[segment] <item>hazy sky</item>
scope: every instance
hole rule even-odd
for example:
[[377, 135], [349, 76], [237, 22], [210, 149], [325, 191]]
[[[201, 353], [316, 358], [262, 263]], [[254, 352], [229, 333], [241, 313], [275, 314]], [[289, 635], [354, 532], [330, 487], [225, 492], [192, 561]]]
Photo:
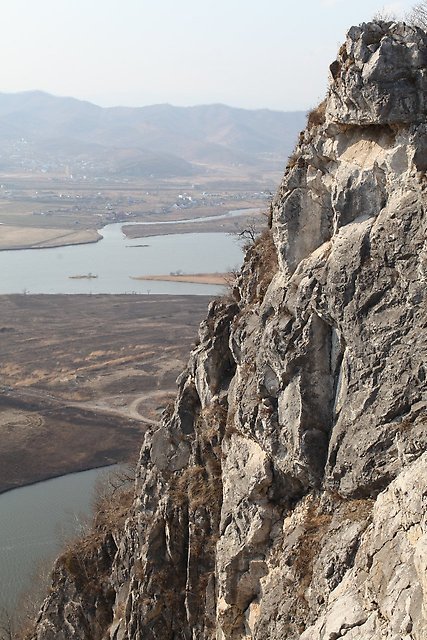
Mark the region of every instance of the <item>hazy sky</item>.
[[381, 0], [69, 0], [0, 0], [1, 11], [0, 32], [0, 54], [1, 58], [0, 91], [9, 92], [39, 89], [58, 95], [68, 95], [106, 106], [119, 105], [139, 106], [166, 102], [177, 105], [221, 103], [248, 108], [266, 108], [284, 110], [306, 109], [312, 107], [323, 97], [326, 88], [327, 70], [349, 26], [368, 20], [382, 7], [404, 15], [415, 1], [385, 2]]

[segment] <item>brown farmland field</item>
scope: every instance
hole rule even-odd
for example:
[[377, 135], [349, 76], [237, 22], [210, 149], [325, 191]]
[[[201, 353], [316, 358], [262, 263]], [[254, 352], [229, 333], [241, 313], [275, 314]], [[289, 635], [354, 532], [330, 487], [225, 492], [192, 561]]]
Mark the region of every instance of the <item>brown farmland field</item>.
[[116, 295], [71, 296], [9, 295], [0, 298], [0, 492], [19, 486], [58, 475], [136, 458], [146, 427], [157, 424], [162, 411], [175, 395], [175, 381], [184, 366], [197, 335], [197, 326], [206, 313], [209, 298], [204, 296]]

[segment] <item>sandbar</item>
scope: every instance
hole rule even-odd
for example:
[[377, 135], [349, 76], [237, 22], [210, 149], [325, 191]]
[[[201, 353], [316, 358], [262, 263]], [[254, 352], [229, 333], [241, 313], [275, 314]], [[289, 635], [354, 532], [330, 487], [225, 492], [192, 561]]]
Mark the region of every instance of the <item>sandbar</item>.
[[201, 273], [197, 274], [178, 274], [131, 276], [132, 279], [137, 280], [164, 281], [180, 282], [200, 284], [225, 285], [230, 274], [226, 273]]
[[103, 237], [94, 229], [85, 229], [73, 230], [46, 228], [19, 227], [6, 225], [0, 225], [0, 250], [36, 249], [57, 247], [98, 242]]

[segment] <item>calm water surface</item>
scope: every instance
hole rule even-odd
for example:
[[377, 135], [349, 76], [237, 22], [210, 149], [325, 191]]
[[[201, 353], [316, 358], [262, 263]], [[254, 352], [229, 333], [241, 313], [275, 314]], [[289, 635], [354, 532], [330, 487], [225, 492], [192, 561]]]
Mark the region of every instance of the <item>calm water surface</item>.
[[[216, 233], [170, 235], [130, 240], [121, 231], [122, 223], [108, 225], [100, 230], [103, 238], [99, 243], [50, 249], [7, 251], [0, 252], [0, 294], [23, 293], [55, 294], [92, 293], [121, 293], [208, 294], [215, 295], [221, 292], [221, 287], [180, 283], [132, 280], [131, 276], [163, 274], [179, 271], [186, 273], [229, 271], [242, 263], [242, 249], [230, 234]], [[20, 593], [31, 585], [31, 578], [40, 563], [49, 563], [58, 553], [65, 538], [80, 530], [85, 515], [90, 513], [94, 485], [104, 470], [92, 470], [82, 473], [72, 474], [8, 492], [0, 495], [0, 607], [14, 607]], [[69, 276], [90, 274], [98, 276], [92, 279], [74, 279]]]
[[13, 611], [21, 593], [31, 587], [32, 577], [38, 570], [39, 566], [51, 565], [52, 561], [59, 553], [65, 541], [80, 532], [91, 512], [94, 488], [98, 480], [107, 476], [114, 469], [110, 467], [71, 474], [0, 494], [0, 612], [5, 606]]
[[[132, 279], [132, 277], [144, 275], [168, 274], [179, 271], [186, 273], [206, 273], [223, 272], [239, 266], [242, 261], [242, 250], [234, 237], [224, 233], [205, 233], [168, 235], [134, 239], [127, 239], [121, 231], [122, 223], [108, 225], [99, 231], [104, 238], [97, 243], [56, 248], [4, 251], [0, 252], [0, 294], [22, 293], [47, 294], [104, 293], [111, 294], [132, 293], [187, 294], [216, 295], [221, 292], [221, 287], [183, 283], [145, 281]], [[98, 276], [91, 279], [73, 279], [72, 276], [90, 274]]]

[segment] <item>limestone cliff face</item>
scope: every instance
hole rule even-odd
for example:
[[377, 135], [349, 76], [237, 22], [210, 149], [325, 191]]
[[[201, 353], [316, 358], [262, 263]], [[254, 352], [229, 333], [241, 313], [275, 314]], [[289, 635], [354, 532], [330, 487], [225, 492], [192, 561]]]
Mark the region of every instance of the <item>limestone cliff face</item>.
[[99, 531], [98, 544], [85, 555], [88, 566], [96, 565], [96, 586], [62, 559], [57, 562], [52, 594], [45, 602], [33, 637], [38, 640], [103, 638], [107, 640], [165, 639], [173, 638], [235, 640], [243, 638], [305, 640], [425, 640], [427, 636], [427, 388], [427, 177], [427, 35], [418, 29], [395, 23], [370, 23], [351, 29], [331, 69], [331, 85], [325, 102], [311, 114], [271, 208], [272, 226], [249, 250], [231, 296], [212, 303], [186, 370], [180, 377], [177, 400], [160, 428], [146, 435], [138, 467], [134, 502], [122, 532]]

